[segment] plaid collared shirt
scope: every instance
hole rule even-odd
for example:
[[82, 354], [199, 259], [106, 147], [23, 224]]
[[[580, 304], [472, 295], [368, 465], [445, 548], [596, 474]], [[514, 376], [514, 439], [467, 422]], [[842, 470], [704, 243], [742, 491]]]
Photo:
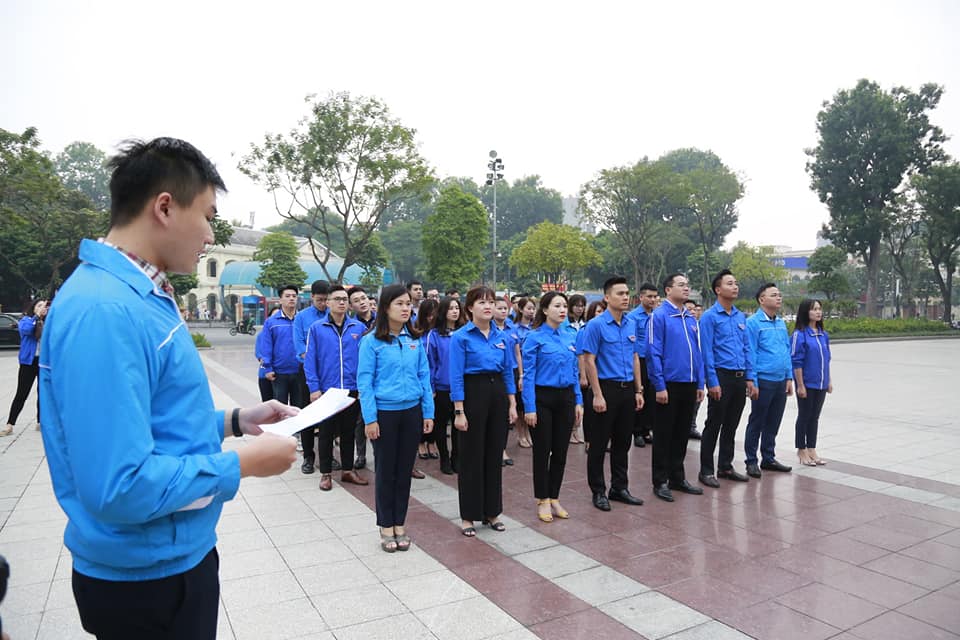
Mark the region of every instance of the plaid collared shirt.
[[104, 238], [99, 238], [98, 242], [114, 248], [128, 257], [148, 276], [155, 285], [173, 298], [174, 290], [165, 272], [161, 270], [156, 266], [133, 253], [111, 243]]

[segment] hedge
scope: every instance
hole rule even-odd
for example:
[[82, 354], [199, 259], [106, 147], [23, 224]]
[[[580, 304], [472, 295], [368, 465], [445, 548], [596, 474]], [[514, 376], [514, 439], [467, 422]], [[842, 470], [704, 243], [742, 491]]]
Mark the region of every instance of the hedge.
[[[943, 322], [926, 319], [888, 319], [866, 318], [844, 318], [832, 319], [826, 318], [824, 322], [825, 327], [831, 338], [914, 335], [932, 335], [957, 333]], [[794, 322], [788, 322], [788, 330], [792, 333], [794, 326]]]

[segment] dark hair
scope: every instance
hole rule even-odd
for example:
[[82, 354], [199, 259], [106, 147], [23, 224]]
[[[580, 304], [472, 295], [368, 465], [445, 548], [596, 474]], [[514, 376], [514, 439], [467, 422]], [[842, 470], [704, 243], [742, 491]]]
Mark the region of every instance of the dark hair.
[[459, 290], [455, 288], [450, 288], [445, 291], [445, 296], [450, 296], [453, 294], [459, 294]]
[[348, 299], [352, 298], [353, 295], [357, 293], [362, 293], [366, 294], [366, 290], [362, 286], [356, 285], [347, 290], [348, 295]]
[[546, 320], [545, 309], [550, 306], [553, 299], [559, 296], [569, 303], [567, 297], [564, 293], [557, 291], [549, 291], [541, 297], [538, 303], [535, 317], [532, 326], [535, 328], [543, 324]]
[[[586, 297], [581, 294], [572, 294], [568, 299], [568, 305], [570, 310], [572, 311], [573, 307], [581, 303], [585, 308], [587, 305]], [[584, 318], [584, 314], [578, 319], [582, 320]]]
[[674, 281], [677, 277], [685, 275], [680, 272], [676, 272], [670, 274], [663, 280], [662, 285], [664, 295], [666, 295], [666, 289], [674, 286]]
[[415, 325], [417, 329], [421, 334], [426, 333], [429, 329], [433, 327], [439, 305], [437, 301], [433, 299], [424, 299], [421, 303], [417, 312], [417, 316]]
[[[810, 312], [814, 304], [820, 304], [822, 310], [823, 306], [821, 301], [817, 299], [808, 299], [803, 300], [798, 307], [795, 324], [795, 330], [802, 330], [810, 326]], [[821, 320], [816, 322], [816, 328], [820, 331], [825, 331], [821, 314]]]
[[688, 305], [692, 305], [696, 308], [697, 304], [695, 300], [691, 299], [687, 299], [683, 301], [684, 306]]
[[315, 280], [311, 286], [311, 295], [329, 295], [330, 291], [331, 291], [329, 282], [325, 280]]
[[606, 302], [603, 300], [596, 300], [590, 304], [585, 315], [585, 318], [587, 322], [593, 319], [596, 315], [596, 309], [599, 307], [605, 310], [606, 308]]
[[408, 291], [411, 290], [414, 285], [418, 285], [423, 286], [422, 282], [418, 280], [412, 280], [407, 283], [406, 288]]
[[450, 297], [445, 297], [440, 301], [438, 310], [435, 318], [434, 327], [440, 335], [448, 335], [449, 331], [447, 327], [447, 315], [451, 306], [456, 303], [460, 311], [459, 315], [454, 324], [454, 330], [458, 329], [466, 323], [464, 308], [458, 299]]
[[[404, 285], [400, 284], [395, 284], [383, 288], [379, 297], [375, 324], [373, 330], [375, 338], [387, 342], [392, 342], [393, 338], [390, 332], [388, 309], [393, 301], [403, 295], [409, 295], [409, 293]], [[417, 338], [421, 335], [409, 320], [405, 324], [405, 328], [412, 338]]]
[[521, 297], [516, 304], [517, 309], [515, 313], [513, 318], [513, 322], [519, 324], [522, 318], [523, 314], [523, 310], [528, 304], [532, 304], [536, 307], [537, 303], [533, 298], [529, 297]]
[[728, 269], [723, 269], [715, 275], [711, 283], [711, 289], [716, 295], [716, 291], [722, 282], [723, 278], [728, 275], [733, 276], [733, 273]]
[[762, 284], [756, 293], [755, 298], [758, 303], [760, 302], [760, 298], [767, 289], [777, 287], [776, 283], [770, 282]]
[[472, 320], [472, 314], [470, 310], [474, 303], [480, 300], [489, 300], [496, 301], [497, 297], [495, 292], [492, 288], [482, 285], [471, 288], [468, 290], [463, 308], [463, 309]]
[[[332, 294], [338, 291], [342, 291], [346, 292], [346, 288], [341, 284], [334, 284], [330, 286], [328, 291], [328, 295]], [[349, 299], [349, 293], [348, 295], [348, 301]]]
[[606, 280], [603, 284], [602, 288], [604, 295], [608, 294], [610, 290], [614, 286], [620, 284], [627, 284], [627, 279], [623, 276], [612, 276]]
[[299, 297], [299, 287], [295, 285], [289, 284], [287, 285], [281, 285], [278, 289], [278, 296], [282, 296], [285, 290], [293, 290]]
[[162, 137], [146, 142], [139, 140], [127, 140], [120, 145], [119, 153], [108, 160], [106, 167], [112, 170], [109, 187], [111, 196], [110, 215], [110, 227], [122, 227], [132, 222], [150, 199], [163, 192], [168, 192], [177, 203], [188, 207], [200, 193], [209, 187], [221, 192], [227, 192], [225, 184], [211, 161], [191, 144], [175, 138]]
[[658, 292], [658, 290], [656, 286], [649, 282], [644, 282], [639, 288], [639, 292], [641, 293], [645, 291], [649, 291]]

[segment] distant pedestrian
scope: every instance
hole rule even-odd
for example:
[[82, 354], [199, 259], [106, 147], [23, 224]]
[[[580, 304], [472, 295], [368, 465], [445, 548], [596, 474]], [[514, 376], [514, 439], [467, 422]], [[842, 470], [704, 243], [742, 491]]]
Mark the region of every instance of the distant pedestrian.
[[[31, 305], [30, 311], [19, 320], [18, 325], [20, 344], [18, 359], [19, 365], [17, 386], [14, 398], [12, 402], [6, 426], [0, 432], [0, 436], [7, 436], [12, 434], [16, 423], [39, 372], [39, 341], [42, 333], [47, 311], [47, 300], [38, 300]], [[37, 408], [37, 428], [40, 429], [40, 402], [38, 389]]]
[[809, 466], [826, 464], [816, 452], [819, 418], [827, 393], [832, 393], [833, 388], [830, 371], [831, 355], [829, 337], [823, 325], [823, 309], [819, 300], [806, 299], [799, 305], [794, 332], [791, 343], [791, 357], [796, 386], [798, 413], [795, 426], [796, 445], [800, 463]]
[[[260, 331], [255, 338], [255, 350], [254, 355], [258, 362], [258, 386], [262, 402], [274, 399], [273, 386], [272, 381], [266, 378], [266, 371], [263, 366], [263, 352], [265, 340], [270, 336], [266, 331]], [[279, 305], [271, 308], [267, 315], [268, 319], [280, 311]]]

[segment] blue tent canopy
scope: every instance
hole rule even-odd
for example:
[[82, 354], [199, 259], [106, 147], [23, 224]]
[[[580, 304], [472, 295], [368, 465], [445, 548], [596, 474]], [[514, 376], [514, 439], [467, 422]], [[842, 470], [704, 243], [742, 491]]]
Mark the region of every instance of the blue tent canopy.
[[[261, 271], [260, 263], [251, 261], [235, 261], [225, 265], [221, 273], [219, 283], [220, 287], [233, 286], [245, 286], [255, 288], [265, 296], [270, 295], [270, 291], [266, 290], [256, 283]], [[314, 281], [327, 279], [320, 265], [314, 261], [298, 261], [299, 266], [307, 273], [306, 285]], [[359, 284], [363, 273], [362, 269], [355, 265], [352, 265], [346, 269], [343, 280], [345, 284]], [[337, 273], [342, 265], [342, 260], [335, 258], [331, 258], [326, 266], [331, 273]]]

